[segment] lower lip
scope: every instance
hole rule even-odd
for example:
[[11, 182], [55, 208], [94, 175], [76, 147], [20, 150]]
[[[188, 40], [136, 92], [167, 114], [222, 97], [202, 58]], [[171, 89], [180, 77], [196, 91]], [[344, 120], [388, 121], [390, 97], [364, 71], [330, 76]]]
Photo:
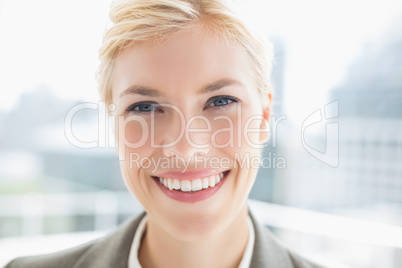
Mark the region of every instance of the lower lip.
[[206, 199], [212, 196], [218, 191], [225, 181], [226, 178], [228, 174], [225, 174], [225, 175], [215, 187], [209, 187], [209, 188], [193, 192], [184, 192], [177, 190], [170, 190], [161, 184], [158, 179], [154, 178], [153, 179], [162, 191], [164, 193], [169, 197], [175, 200], [186, 203], [195, 203]]

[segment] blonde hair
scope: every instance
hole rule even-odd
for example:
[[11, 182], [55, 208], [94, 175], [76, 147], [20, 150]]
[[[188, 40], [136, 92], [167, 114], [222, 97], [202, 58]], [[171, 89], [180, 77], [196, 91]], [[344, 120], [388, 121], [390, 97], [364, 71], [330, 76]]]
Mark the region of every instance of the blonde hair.
[[272, 46], [268, 41], [263, 42], [256, 33], [251, 32], [252, 28], [247, 26], [246, 21], [238, 16], [224, 0], [119, 0], [113, 2], [109, 14], [112, 24], [104, 36], [102, 46], [99, 51], [100, 64], [97, 76], [98, 80], [100, 97], [109, 105], [112, 101], [112, 91], [111, 84], [114, 62], [120, 51], [137, 43], [151, 40], [158, 41], [164, 40], [174, 35], [201, 25], [206, 22], [213, 33], [225, 39], [242, 45], [250, 57], [253, 77], [263, 105], [269, 105], [268, 93], [272, 91], [270, 76], [272, 65]]

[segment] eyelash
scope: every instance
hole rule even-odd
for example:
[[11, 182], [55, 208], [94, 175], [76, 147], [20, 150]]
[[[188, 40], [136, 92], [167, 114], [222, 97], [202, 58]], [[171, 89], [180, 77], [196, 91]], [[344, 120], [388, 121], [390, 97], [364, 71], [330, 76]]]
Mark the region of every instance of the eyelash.
[[[214, 107], [219, 108], [228, 108], [225, 106], [227, 106], [233, 103], [237, 103], [240, 101], [236, 98], [231, 96], [221, 95], [222, 96], [217, 96], [210, 98], [207, 102], [207, 106], [203, 108], [205, 109], [203, 110]], [[226, 100], [230, 101], [226, 104], [222, 105], [218, 105], [210, 106], [212, 104], [217, 101], [221, 101], [219, 100]]]
[[[222, 96], [217, 96], [213, 97], [208, 100], [206, 105], [203, 110], [214, 108], [216, 109], [220, 109], [227, 108], [226, 106], [227, 106], [234, 103], [238, 103], [240, 101], [236, 98], [231, 96], [221, 95]], [[144, 113], [148, 113], [152, 111], [153, 110], [142, 111], [138, 110], [141, 105], [145, 105], [150, 106], [150, 109], [161, 110], [159, 111], [163, 113], [163, 109], [157, 107], [161, 106], [155, 102], [147, 101], [143, 101], [145, 102], [141, 102], [135, 103], [129, 106], [126, 110], [126, 112], [137, 113], [135, 114]], [[227, 100], [227, 104], [218, 105], [217, 106], [215, 102], [222, 100]], [[211, 104], [215, 104], [212, 107]]]
[[[129, 106], [126, 110], [126, 112], [139, 113], [148, 113], [152, 111], [140, 111], [139, 108], [140, 106], [145, 105], [150, 106], [152, 110], [152, 108], [154, 108], [158, 109], [159, 105], [155, 102], [146, 101], [142, 102], [135, 103]], [[162, 112], [163, 112], [163, 110], [159, 108]]]

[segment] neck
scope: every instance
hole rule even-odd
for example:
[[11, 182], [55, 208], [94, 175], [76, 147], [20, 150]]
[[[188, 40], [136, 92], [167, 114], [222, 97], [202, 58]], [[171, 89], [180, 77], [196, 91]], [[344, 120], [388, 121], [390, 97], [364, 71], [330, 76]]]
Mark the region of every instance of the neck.
[[141, 243], [139, 254], [139, 260], [143, 268], [154, 267], [190, 267], [194, 268], [209, 267], [238, 267], [241, 260], [248, 241], [249, 234], [247, 222], [248, 209], [245, 204], [241, 211], [225, 230], [213, 236], [195, 241], [183, 241], [166, 234], [165, 230], [161, 230], [157, 224], [153, 223], [151, 219], [148, 221], [146, 234]]

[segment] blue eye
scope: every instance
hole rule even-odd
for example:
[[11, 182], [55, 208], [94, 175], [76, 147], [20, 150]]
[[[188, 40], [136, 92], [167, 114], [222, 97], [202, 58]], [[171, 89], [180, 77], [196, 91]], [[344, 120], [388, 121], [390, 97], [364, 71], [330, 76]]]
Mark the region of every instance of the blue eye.
[[208, 100], [207, 103], [206, 108], [213, 107], [225, 106], [229, 104], [234, 102], [238, 102], [238, 99], [235, 98], [230, 96], [217, 96]]
[[146, 113], [158, 111], [162, 111], [159, 107], [161, 106], [154, 102], [140, 102], [130, 105], [126, 110], [127, 112], [140, 113]]

